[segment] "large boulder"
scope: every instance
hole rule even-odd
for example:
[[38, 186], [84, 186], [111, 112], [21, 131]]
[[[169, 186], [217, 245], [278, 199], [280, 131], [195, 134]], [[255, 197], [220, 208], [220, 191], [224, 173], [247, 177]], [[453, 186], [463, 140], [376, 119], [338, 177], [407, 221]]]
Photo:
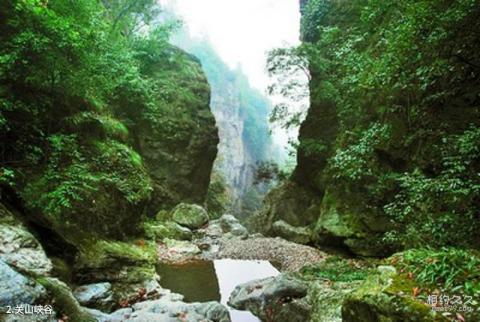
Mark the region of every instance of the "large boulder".
[[227, 308], [218, 302], [194, 303], [186, 303], [181, 301], [181, 298], [171, 298], [170, 295], [158, 300], [142, 302], [138, 303], [133, 306], [133, 311], [129, 319], [125, 320], [128, 322], [139, 322], [158, 321], [173, 322], [177, 321], [196, 322], [200, 321], [213, 322], [230, 322], [230, 316]]
[[14, 225], [0, 224], [0, 259], [14, 267], [18, 270], [27, 274], [40, 275], [48, 275], [52, 269], [52, 264], [50, 260], [46, 255], [42, 247], [35, 237], [21, 225]]
[[312, 240], [312, 233], [310, 229], [306, 227], [296, 227], [289, 224], [282, 220], [280, 220], [273, 223], [272, 227], [275, 235], [283, 238], [290, 241], [301, 244], [309, 244]]
[[308, 287], [304, 282], [287, 275], [279, 275], [279, 276], [256, 280], [251, 281], [237, 286], [231, 294], [229, 299], [228, 304], [233, 307], [240, 310], [248, 310], [258, 317], [263, 321], [290, 322], [301, 322], [309, 320], [310, 312], [310, 307], [306, 298]]
[[19, 273], [0, 259], [0, 312], [6, 309], [7, 306], [14, 307], [18, 305], [26, 304], [33, 305], [46, 296], [46, 292], [45, 288]]
[[162, 240], [166, 238], [184, 240], [191, 240], [193, 236], [192, 232], [189, 228], [182, 226], [177, 223], [172, 221], [162, 222], [155, 221], [153, 222], [146, 222], [144, 225], [145, 233], [147, 237], [157, 240]]
[[52, 263], [46, 254], [42, 246], [39, 242], [36, 237], [32, 235], [20, 218], [22, 216], [14, 210], [8, 209], [5, 204], [0, 203], [0, 259], [17, 270], [28, 275], [49, 275], [52, 270]]
[[238, 236], [244, 238], [248, 237], [249, 234], [247, 229], [242, 225], [240, 223], [238, 219], [234, 216], [229, 214], [224, 214], [220, 219], [220, 225], [224, 233], [230, 233], [234, 236]]
[[193, 229], [198, 229], [202, 227], [207, 224], [209, 219], [207, 211], [199, 205], [181, 203], [175, 207], [172, 211], [172, 220], [177, 223], [188, 228]]
[[94, 308], [107, 311], [111, 310], [115, 304], [113, 301], [112, 287], [111, 283], [105, 282], [103, 283], [99, 283], [83, 285], [76, 288], [73, 292], [73, 294], [79, 303], [83, 306]]

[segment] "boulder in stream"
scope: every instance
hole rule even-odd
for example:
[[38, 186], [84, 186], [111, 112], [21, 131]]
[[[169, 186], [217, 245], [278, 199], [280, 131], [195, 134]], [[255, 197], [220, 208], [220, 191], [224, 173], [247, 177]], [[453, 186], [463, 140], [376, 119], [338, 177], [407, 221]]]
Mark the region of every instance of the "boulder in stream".
[[209, 219], [207, 211], [199, 205], [182, 203], [175, 207], [172, 211], [172, 220], [180, 225], [184, 226], [190, 229], [198, 229], [206, 225]]
[[228, 304], [236, 309], [249, 311], [264, 321], [289, 322], [301, 322], [308, 321], [310, 316], [310, 307], [306, 298], [308, 288], [306, 284], [288, 275], [283, 274], [278, 276], [255, 280], [237, 286], [229, 298]]

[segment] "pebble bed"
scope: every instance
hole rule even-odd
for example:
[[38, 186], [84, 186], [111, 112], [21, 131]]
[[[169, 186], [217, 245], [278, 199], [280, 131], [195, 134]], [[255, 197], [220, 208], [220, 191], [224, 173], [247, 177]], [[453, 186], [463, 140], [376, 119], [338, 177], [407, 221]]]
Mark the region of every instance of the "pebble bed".
[[278, 265], [279, 270], [290, 272], [297, 271], [306, 265], [314, 264], [324, 260], [327, 256], [327, 254], [315, 248], [290, 242], [280, 238], [256, 237], [251, 237], [243, 240], [235, 238], [229, 239], [222, 238], [221, 243], [220, 250], [216, 257], [221, 258], [226, 258], [252, 260], [266, 260]]

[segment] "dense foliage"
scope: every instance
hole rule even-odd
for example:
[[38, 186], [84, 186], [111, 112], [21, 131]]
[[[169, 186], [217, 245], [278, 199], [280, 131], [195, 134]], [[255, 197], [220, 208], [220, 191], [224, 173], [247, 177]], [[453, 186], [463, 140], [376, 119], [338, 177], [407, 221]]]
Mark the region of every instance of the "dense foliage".
[[478, 231], [480, 227], [480, 88], [479, 31], [480, 3], [474, 0], [441, 1], [435, 0], [412, 1], [408, 0], [394, 1], [360, 0], [352, 1], [309, 0], [303, 2], [302, 32], [304, 43], [301, 48], [279, 51], [271, 59], [271, 71], [292, 70], [291, 64], [303, 69], [305, 62], [297, 56], [306, 58], [312, 80], [310, 86], [312, 106], [301, 130], [298, 165], [295, 178], [300, 182], [305, 181], [321, 195], [328, 194], [329, 206], [345, 208], [369, 227], [368, 218], [386, 217], [390, 223], [375, 227], [373, 235], [383, 230], [383, 239], [396, 247], [441, 246], [447, 245], [480, 246]]
[[411, 272], [416, 281], [432, 288], [439, 288], [446, 290], [478, 297], [480, 289], [480, 258], [478, 252], [469, 251], [450, 248], [443, 248], [438, 250], [426, 249], [418, 249], [410, 250], [392, 257], [391, 262], [404, 271]]
[[[175, 146], [162, 154], [184, 171], [179, 160], [172, 160], [177, 149], [190, 144], [191, 138], [202, 125], [195, 119], [198, 105], [208, 109], [209, 87], [195, 59], [168, 44], [171, 26], [149, 23], [159, 9], [153, 0], [124, 1], [96, 0], [62, 1], [19, 0], [0, 2], [0, 134], [1, 140], [0, 155], [1, 183], [4, 189], [15, 191], [31, 212], [38, 213], [37, 221], [69, 226], [73, 222], [83, 221], [83, 229], [88, 231], [88, 227], [106, 234], [121, 235], [120, 231], [134, 229], [136, 225], [126, 224], [138, 221], [153, 191], [160, 191], [159, 184], [153, 185], [146, 163], [149, 159], [144, 157], [150, 146], [141, 139], [149, 129], [148, 136], [165, 145], [155, 147], [157, 151]], [[118, 221], [117, 229], [97, 224], [108, 217], [113, 222]], [[205, 163], [205, 167], [195, 166], [198, 171], [204, 171], [208, 182], [210, 164]], [[161, 169], [168, 166], [166, 161], [154, 168]], [[212, 116], [204, 115], [214, 128]], [[176, 201], [177, 193], [168, 191]], [[157, 175], [157, 181], [166, 179]], [[199, 146], [203, 154], [205, 146]]]

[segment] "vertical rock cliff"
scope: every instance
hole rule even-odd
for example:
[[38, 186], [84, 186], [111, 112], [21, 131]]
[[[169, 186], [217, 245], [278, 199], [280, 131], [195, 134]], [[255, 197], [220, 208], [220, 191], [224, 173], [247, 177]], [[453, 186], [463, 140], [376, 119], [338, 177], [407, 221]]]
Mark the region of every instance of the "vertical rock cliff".
[[279, 219], [296, 226], [309, 226], [313, 231], [313, 241], [320, 245], [339, 245], [361, 255], [381, 255], [400, 248], [450, 245], [479, 246], [478, 236], [473, 232], [478, 226], [479, 178], [473, 173], [478, 173], [480, 158], [478, 148], [480, 119], [478, 90], [479, 86], [478, 34], [474, 31], [478, 26], [479, 5], [472, 2], [441, 3], [437, 1], [399, 1], [386, 4], [380, 2], [354, 1], [302, 0], [302, 35], [310, 66], [311, 107], [300, 129], [297, 166], [289, 181], [268, 195], [263, 217], [266, 229], [272, 233], [272, 224]]
[[270, 137], [268, 125], [269, 101], [257, 90], [250, 85], [246, 76], [240, 68], [232, 70], [224, 63], [211, 46], [207, 40], [191, 39], [183, 30], [173, 42], [199, 58], [212, 88], [211, 108], [216, 120], [219, 131], [220, 142], [218, 154], [213, 171], [222, 176], [227, 188], [228, 200], [228, 210], [238, 215], [247, 215], [259, 205], [264, 192], [254, 185], [254, 176], [257, 163], [266, 160], [271, 152], [275, 150]]

